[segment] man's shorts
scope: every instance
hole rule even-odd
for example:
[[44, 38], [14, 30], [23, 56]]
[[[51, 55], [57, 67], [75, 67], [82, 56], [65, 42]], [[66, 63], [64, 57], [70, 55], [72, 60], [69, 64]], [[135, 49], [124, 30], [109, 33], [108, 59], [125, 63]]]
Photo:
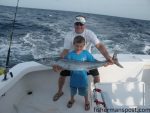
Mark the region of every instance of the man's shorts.
[[[88, 70], [90, 71], [86, 73], [89, 75], [91, 75], [95, 77], [95, 76], [99, 76], [99, 74], [98, 69], [91, 69], [93, 70]], [[60, 72], [60, 76], [70, 76], [70, 71], [68, 70], [64, 70]]]
[[82, 96], [87, 96], [88, 94], [88, 87], [82, 88], [70, 87], [71, 92], [71, 96], [73, 96], [77, 94], [77, 90], [78, 90], [78, 94]]

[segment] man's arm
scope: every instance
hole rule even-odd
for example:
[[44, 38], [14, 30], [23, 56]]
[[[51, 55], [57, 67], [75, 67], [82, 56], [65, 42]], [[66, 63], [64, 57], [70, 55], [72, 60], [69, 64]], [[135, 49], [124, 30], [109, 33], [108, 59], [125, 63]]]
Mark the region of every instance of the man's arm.
[[106, 59], [108, 62], [109, 60], [109, 63], [113, 64], [113, 62], [112, 58], [109, 54], [106, 48], [102, 43], [98, 43], [97, 45], [96, 43], [96, 47]]

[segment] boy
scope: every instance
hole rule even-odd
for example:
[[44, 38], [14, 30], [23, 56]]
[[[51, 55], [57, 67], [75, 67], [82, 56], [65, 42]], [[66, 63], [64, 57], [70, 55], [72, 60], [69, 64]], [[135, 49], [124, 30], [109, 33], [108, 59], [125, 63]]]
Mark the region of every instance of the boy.
[[[88, 99], [88, 81], [87, 72], [86, 70], [80, 71], [76, 71], [72, 70], [70, 73], [71, 77], [70, 78], [70, 83], [71, 97], [69, 101], [68, 102], [67, 107], [70, 108], [71, 108], [75, 101], [74, 98], [75, 94], [76, 95], [78, 89], [79, 95], [84, 96], [85, 102], [85, 109], [86, 111], [90, 109], [90, 103]], [[69, 54], [65, 57], [70, 60], [83, 61], [95, 61], [95, 59], [93, 57], [88, 51], [84, 50], [83, 50], [85, 45], [85, 41], [84, 37], [80, 36], [76, 36], [74, 39], [73, 43], [74, 47], [74, 50], [68, 53]]]

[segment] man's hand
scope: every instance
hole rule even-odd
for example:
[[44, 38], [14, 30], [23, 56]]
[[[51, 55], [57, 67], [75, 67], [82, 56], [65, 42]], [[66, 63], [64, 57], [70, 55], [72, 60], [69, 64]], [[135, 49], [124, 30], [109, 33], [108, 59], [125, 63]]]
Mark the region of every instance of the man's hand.
[[107, 61], [103, 66], [106, 67], [110, 65], [113, 65], [114, 63], [113, 59], [110, 57]]
[[114, 63], [113, 59], [112, 58], [111, 56], [107, 61], [108, 61], [109, 65], [113, 65]]

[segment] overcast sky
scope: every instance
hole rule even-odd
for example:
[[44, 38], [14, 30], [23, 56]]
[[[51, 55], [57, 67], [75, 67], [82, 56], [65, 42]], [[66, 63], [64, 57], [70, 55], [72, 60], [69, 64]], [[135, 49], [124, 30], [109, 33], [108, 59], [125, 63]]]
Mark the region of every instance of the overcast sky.
[[[69, 11], [86, 12], [91, 13], [108, 15], [124, 17], [134, 18], [141, 19], [150, 20], [150, 0], [20, 0], [19, 6], [22, 7], [40, 8], [45, 9], [65, 10]], [[18, 0], [0, 0], [0, 5], [13, 6], [15, 6], [17, 1]]]

